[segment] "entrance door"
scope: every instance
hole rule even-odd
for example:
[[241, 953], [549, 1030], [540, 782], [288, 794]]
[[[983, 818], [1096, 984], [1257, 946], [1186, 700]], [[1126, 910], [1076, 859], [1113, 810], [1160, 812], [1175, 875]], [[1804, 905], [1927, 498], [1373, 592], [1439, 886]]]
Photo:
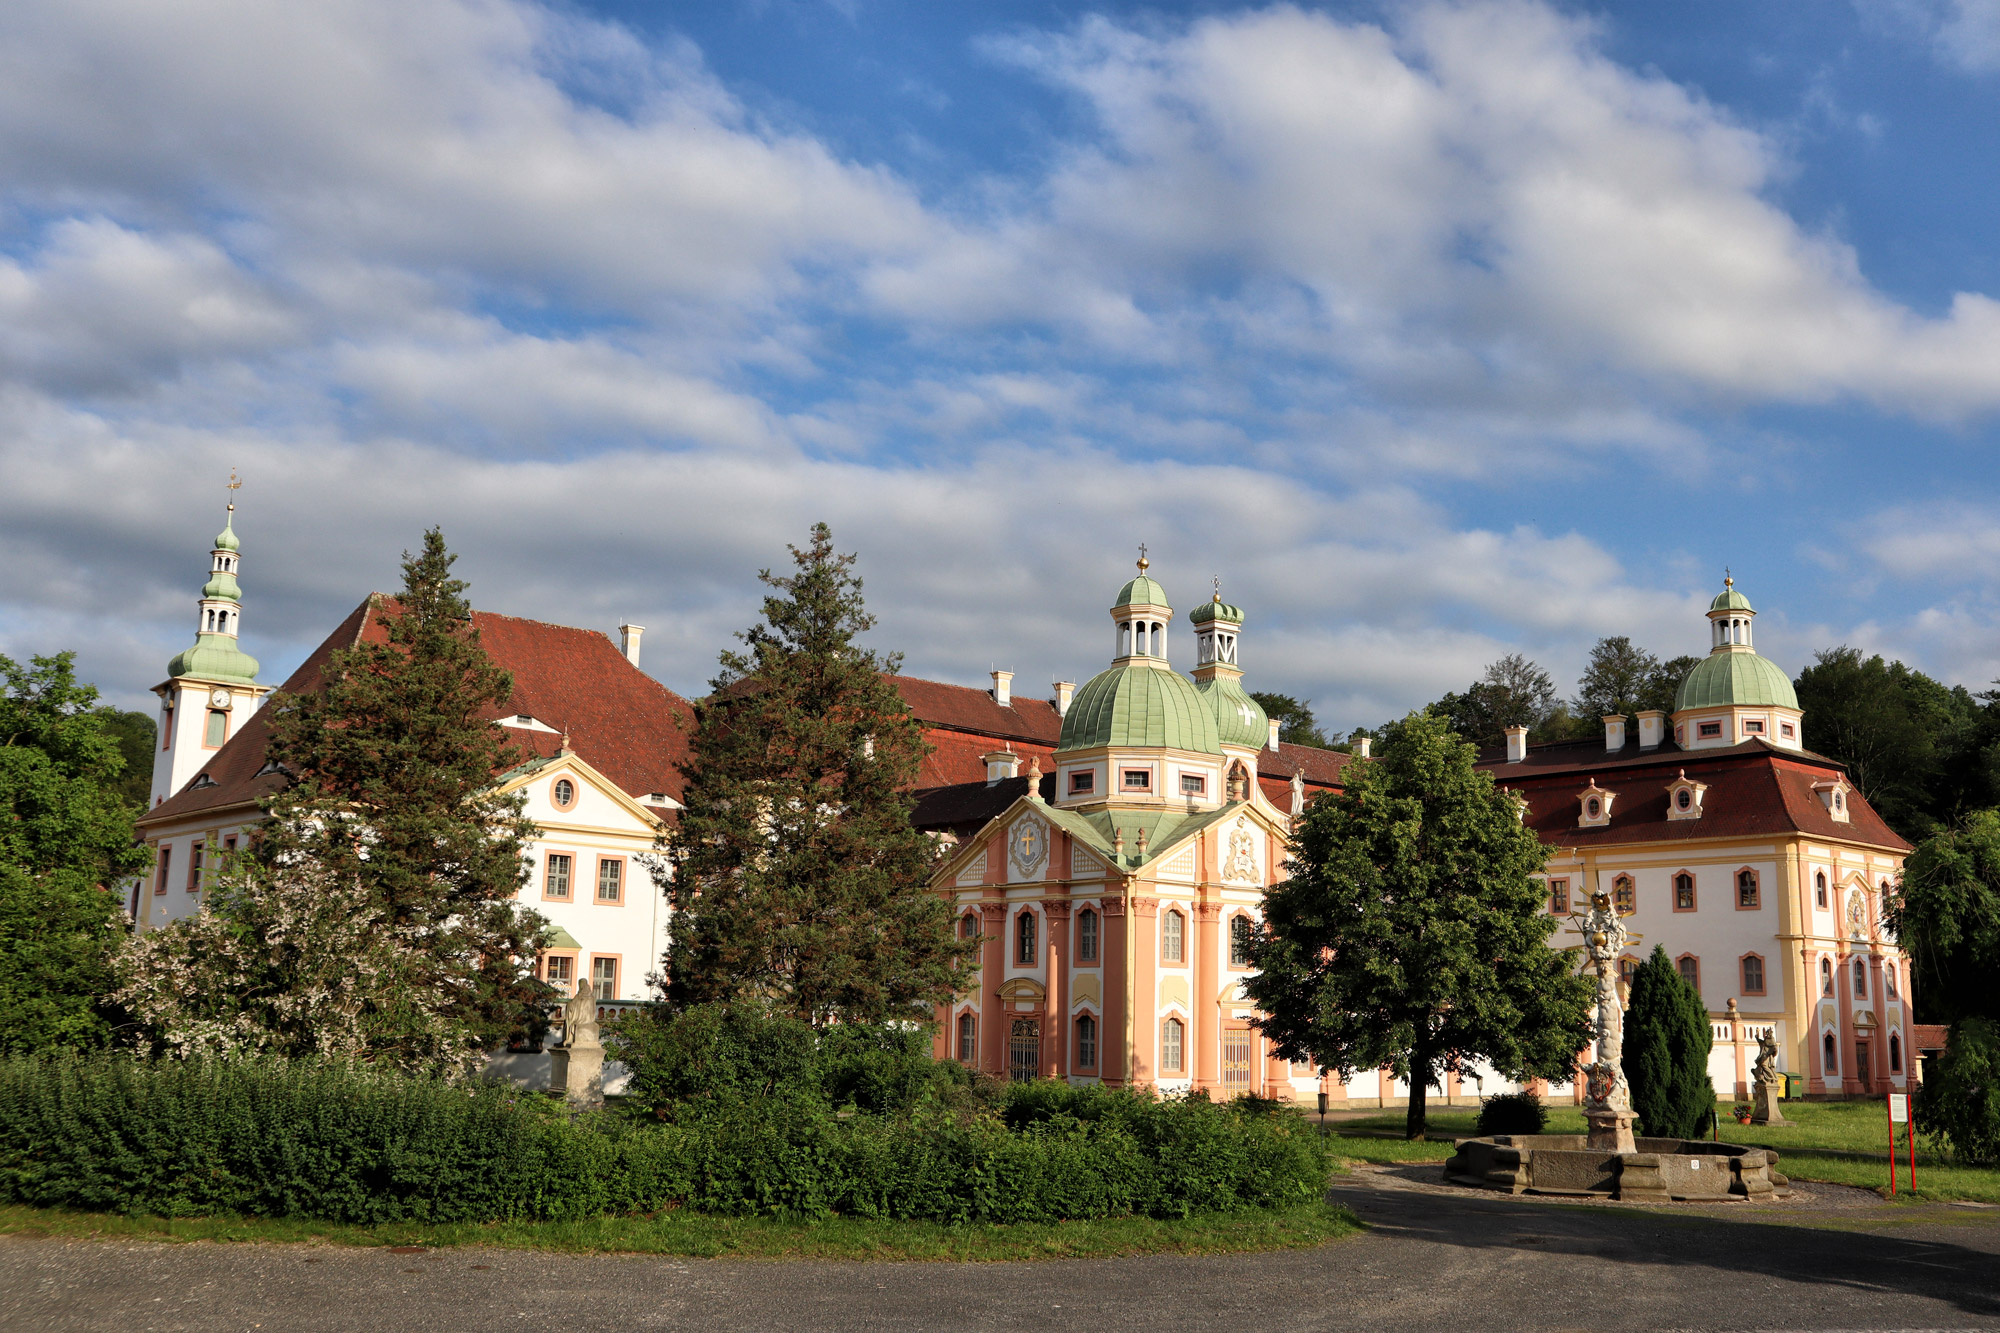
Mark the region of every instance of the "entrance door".
[[1223, 1035], [1222, 1082], [1225, 1092], [1234, 1095], [1250, 1091], [1252, 1086], [1252, 1068], [1253, 1048], [1252, 1033], [1243, 1029], [1226, 1029]]
[[1858, 1038], [1855, 1043], [1856, 1075], [1864, 1091], [1872, 1091], [1871, 1045], [1869, 1040]]
[[1018, 1081], [1036, 1078], [1040, 1072], [1041, 1041], [1038, 1022], [1031, 1019], [1017, 1019], [1012, 1022], [1009, 1043], [1009, 1078]]

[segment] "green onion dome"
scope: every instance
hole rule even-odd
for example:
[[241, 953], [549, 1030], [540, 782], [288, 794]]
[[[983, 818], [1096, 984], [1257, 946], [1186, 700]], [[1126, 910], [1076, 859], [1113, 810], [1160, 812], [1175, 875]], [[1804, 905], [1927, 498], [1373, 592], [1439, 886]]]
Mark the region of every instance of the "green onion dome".
[[199, 633], [195, 644], [174, 657], [168, 667], [169, 678], [191, 677], [249, 684], [253, 684], [260, 665], [257, 660], [242, 651], [231, 636], [221, 634]]
[[1072, 751], [1101, 746], [1169, 748], [1219, 755], [1221, 751], [1214, 714], [1193, 682], [1176, 672], [1157, 666], [1128, 664], [1109, 668], [1082, 685], [1063, 719], [1058, 751]]
[[218, 572], [213, 574], [202, 590], [201, 595], [204, 600], [224, 600], [240, 602], [241, 598], [240, 589], [233, 574], [225, 572]]
[[240, 543], [233, 531], [233, 514], [226, 523], [225, 528], [216, 538], [212, 549], [231, 552], [236, 552], [240, 550]]
[[1772, 706], [1795, 710], [1799, 707], [1793, 683], [1781, 668], [1767, 659], [1750, 651], [1717, 651], [1696, 665], [1679, 686], [1675, 701], [1675, 712], [1695, 708], [1730, 706]]
[[1196, 686], [1216, 723], [1220, 743], [1262, 749], [1269, 743], [1269, 720], [1262, 707], [1245, 691], [1235, 677], [1220, 677]]
[[1189, 624], [1204, 624], [1212, 622], [1221, 622], [1229, 624], [1240, 625], [1244, 623], [1245, 615], [1241, 608], [1221, 602], [1218, 597], [1208, 603], [1200, 604], [1189, 613]]

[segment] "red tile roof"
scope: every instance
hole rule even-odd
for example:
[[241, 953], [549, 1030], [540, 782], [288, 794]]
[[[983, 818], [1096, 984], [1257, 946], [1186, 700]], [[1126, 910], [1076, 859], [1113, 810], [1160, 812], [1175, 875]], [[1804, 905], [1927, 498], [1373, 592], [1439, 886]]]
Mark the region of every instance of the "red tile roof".
[[914, 716], [927, 727], [1042, 746], [1052, 750], [1060, 738], [1062, 719], [1051, 700], [1013, 696], [1009, 706], [999, 705], [988, 690], [896, 675], [890, 678]]
[[[474, 611], [474, 623], [483, 646], [496, 664], [513, 674], [514, 693], [508, 708], [494, 713], [496, 720], [524, 714], [568, 734], [574, 752], [639, 801], [657, 792], [679, 800], [685, 784], [677, 768], [689, 750], [682, 724], [692, 718], [687, 701], [629, 663], [609, 638], [599, 632]], [[249, 804], [280, 789], [284, 775], [263, 772], [269, 731], [267, 714], [260, 709], [187, 785], [140, 820], [142, 826], [208, 811]], [[280, 688], [286, 694], [318, 691], [333, 651], [363, 642], [386, 643], [388, 634], [379, 611], [393, 600], [376, 594], [357, 607]], [[508, 727], [508, 737], [529, 753], [548, 756], [560, 749], [561, 735]]]
[[[1528, 802], [1527, 822], [1547, 844], [1584, 847], [1630, 843], [1799, 834], [1904, 852], [1911, 849], [1855, 791], [1848, 799], [1849, 822], [1837, 822], [1812, 790], [1812, 784], [1845, 774], [1841, 764], [1820, 756], [1783, 750], [1756, 740], [1732, 747], [1684, 752], [1666, 745], [1658, 750], [1605, 752], [1600, 744], [1537, 747], [1520, 764], [1483, 760], [1481, 766], [1502, 786], [1518, 791]], [[1684, 769], [1691, 780], [1707, 784], [1700, 819], [1668, 820], [1667, 787]], [[1578, 828], [1579, 794], [1592, 782], [1614, 795], [1609, 823], [1601, 828]]]

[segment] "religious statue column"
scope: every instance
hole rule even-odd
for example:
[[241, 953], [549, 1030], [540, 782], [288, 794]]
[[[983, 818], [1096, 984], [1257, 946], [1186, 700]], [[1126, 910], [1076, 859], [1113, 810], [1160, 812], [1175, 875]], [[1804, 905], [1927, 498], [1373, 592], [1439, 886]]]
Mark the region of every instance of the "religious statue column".
[[1634, 1118], [1628, 1085], [1622, 1070], [1622, 1012], [1617, 989], [1617, 962], [1630, 936], [1608, 892], [1593, 886], [1589, 899], [1589, 910], [1576, 918], [1588, 958], [1596, 971], [1595, 1060], [1585, 1068], [1584, 1114], [1589, 1126], [1587, 1143], [1590, 1148], [1618, 1152], [1636, 1151], [1632, 1127]]
[[601, 1107], [603, 1103], [603, 1085], [602, 1070], [604, 1055], [593, 982], [587, 977], [579, 980], [573, 993], [564, 1005], [564, 1039], [551, 1052], [550, 1091], [561, 1093], [571, 1104], [582, 1107]]

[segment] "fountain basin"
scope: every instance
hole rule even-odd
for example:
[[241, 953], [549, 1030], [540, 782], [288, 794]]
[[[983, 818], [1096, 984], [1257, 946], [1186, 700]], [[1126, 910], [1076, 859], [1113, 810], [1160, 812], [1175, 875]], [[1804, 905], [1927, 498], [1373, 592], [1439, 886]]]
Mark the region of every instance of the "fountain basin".
[[1509, 1192], [1604, 1197], [1637, 1201], [1690, 1201], [1769, 1198], [1789, 1194], [1787, 1179], [1775, 1169], [1779, 1154], [1775, 1150], [1695, 1140], [1641, 1138], [1635, 1141], [1635, 1151], [1626, 1153], [1590, 1148], [1585, 1135], [1502, 1135], [1458, 1140], [1455, 1153], [1444, 1165], [1447, 1182]]

